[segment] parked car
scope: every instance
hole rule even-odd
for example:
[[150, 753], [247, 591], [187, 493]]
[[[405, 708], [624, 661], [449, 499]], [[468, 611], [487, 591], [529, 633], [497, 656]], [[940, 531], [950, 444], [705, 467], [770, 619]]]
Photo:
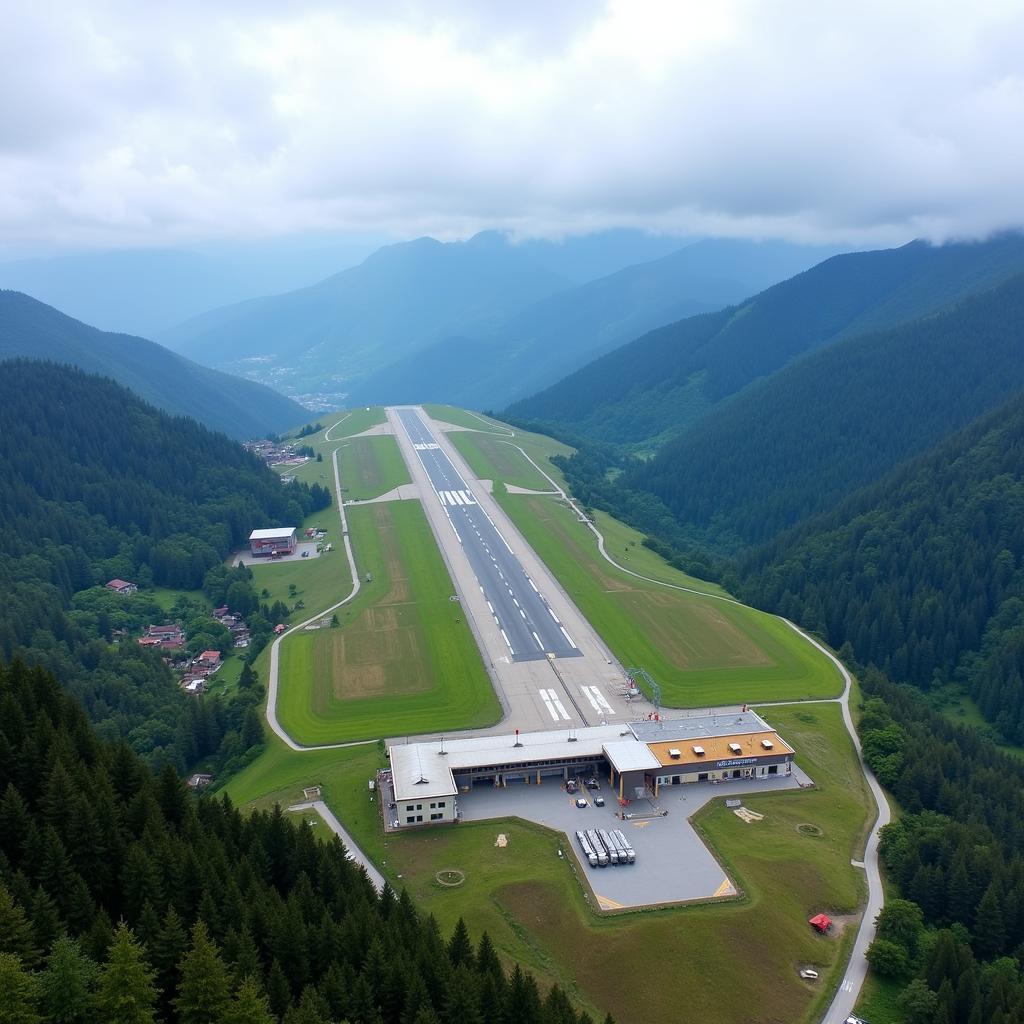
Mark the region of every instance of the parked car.
[[600, 784], [596, 778], [592, 778], [587, 781], [587, 787], [592, 790], [596, 790], [600, 789]]
[[605, 806], [605, 801], [603, 796], [598, 795], [593, 798], [594, 805], [600, 807]]
[[586, 799], [582, 797], [577, 797], [575, 803], [577, 808], [583, 809], [587, 807], [588, 803]]

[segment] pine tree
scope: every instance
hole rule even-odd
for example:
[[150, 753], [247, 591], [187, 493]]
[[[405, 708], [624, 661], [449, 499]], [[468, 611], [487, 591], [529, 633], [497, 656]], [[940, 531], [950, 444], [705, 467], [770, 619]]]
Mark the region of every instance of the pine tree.
[[243, 980], [229, 1006], [224, 1012], [220, 1024], [276, 1024], [274, 1016], [271, 1014], [267, 998], [254, 978], [249, 977]]
[[33, 977], [23, 967], [18, 956], [8, 953], [0, 953], [0, 1020], [5, 1024], [41, 1024], [42, 1019], [37, 1011], [37, 986]]
[[55, 941], [47, 960], [47, 968], [38, 976], [42, 1005], [48, 1024], [86, 1024], [89, 1019], [89, 1006], [92, 988], [98, 971], [97, 964], [83, 953], [78, 942], [66, 936], [62, 936]]
[[38, 950], [36, 946], [32, 927], [22, 907], [16, 903], [6, 886], [0, 880], [0, 952], [16, 955], [23, 965], [30, 968], [38, 962]]
[[463, 964], [471, 966], [474, 964], [474, 955], [472, 945], [464, 919], [460, 916], [448, 945], [449, 958], [453, 967], [457, 967]]
[[198, 921], [192, 929], [192, 947], [179, 964], [180, 978], [177, 997], [173, 1001], [181, 1024], [217, 1024], [229, 1004], [229, 979], [227, 970], [204, 922]]
[[95, 1000], [96, 1009], [104, 1024], [153, 1024], [155, 1019], [154, 1006], [156, 995], [153, 972], [145, 961], [142, 950], [126, 923], [122, 921], [117, 927], [107, 960], [100, 969]]
[[169, 1019], [174, 994], [177, 990], [180, 978], [178, 966], [185, 954], [188, 946], [187, 934], [179, 916], [173, 906], [169, 906], [162, 922], [150, 946], [150, 959], [155, 970], [157, 983], [160, 994], [158, 1003], [161, 1016]]

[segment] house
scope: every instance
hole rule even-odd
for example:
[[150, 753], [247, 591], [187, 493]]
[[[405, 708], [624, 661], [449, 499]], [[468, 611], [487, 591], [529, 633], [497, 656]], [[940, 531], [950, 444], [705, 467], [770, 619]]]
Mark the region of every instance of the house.
[[213, 781], [213, 775], [202, 773], [196, 773], [189, 777], [187, 784], [189, 788], [196, 789], [210, 785]]
[[296, 549], [296, 528], [291, 526], [286, 528], [256, 529], [251, 532], [249, 540], [251, 552], [254, 557], [279, 557], [283, 555], [293, 555]]
[[828, 933], [831, 928], [832, 923], [829, 917], [823, 913], [819, 913], [809, 919], [808, 923], [817, 931], [822, 934]]
[[228, 615], [230, 611], [229, 607], [225, 605], [214, 609], [213, 614], [215, 618], [220, 619]]
[[166, 648], [174, 648], [183, 646], [185, 639], [184, 633], [180, 625], [176, 624], [168, 625], [152, 625], [148, 626], [140, 643], [151, 646], [153, 641]]
[[130, 582], [115, 578], [109, 581], [105, 585], [106, 589], [110, 590], [120, 595], [130, 595], [135, 593], [138, 589], [137, 585]]
[[215, 650], [205, 650], [195, 660], [196, 664], [207, 667], [211, 670], [215, 670], [220, 667], [221, 659], [220, 652]]
[[280, 635], [284, 633], [287, 627], [283, 624], [279, 623], [274, 628], [274, 634]]

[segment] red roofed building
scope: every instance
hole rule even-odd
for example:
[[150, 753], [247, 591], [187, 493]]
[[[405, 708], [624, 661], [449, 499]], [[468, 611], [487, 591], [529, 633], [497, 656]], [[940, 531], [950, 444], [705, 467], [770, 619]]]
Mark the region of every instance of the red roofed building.
[[221, 658], [219, 651], [213, 650], [202, 651], [197, 660], [205, 663], [211, 667], [219, 665]]
[[122, 595], [129, 595], [137, 592], [138, 588], [136, 584], [130, 582], [115, 578], [105, 584], [105, 588]]
[[824, 914], [819, 914], [810, 918], [808, 923], [820, 933], [825, 934], [830, 930], [832, 923], [829, 917]]

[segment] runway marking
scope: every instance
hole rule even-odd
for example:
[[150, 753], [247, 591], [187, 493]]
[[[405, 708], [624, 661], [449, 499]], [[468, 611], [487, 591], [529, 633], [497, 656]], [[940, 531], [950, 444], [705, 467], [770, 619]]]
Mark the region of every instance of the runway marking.
[[518, 600], [514, 597], [513, 596], [513, 601], [514, 605], [518, 608], [520, 607]]
[[466, 505], [473, 505], [477, 504], [470, 491], [460, 490], [458, 493], [462, 496]]
[[524, 621], [526, 620], [526, 613], [520, 608], [519, 607], [519, 612]]
[[600, 711], [600, 707], [597, 702], [589, 686], [581, 686], [580, 690], [590, 703], [595, 711]]
[[424, 443], [413, 443], [414, 450], [418, 451], [435, 450], [439, 449], [439, 444], [432, 442], [428, 442]]
[[487, 601], [487, 603], [488, 607], [492, 614], [494, 614], [494, 609], [490, 601]]
[[451, 492], [454, 499], [454, 503], [460, 506], [465, 504], [460, 491], [455, 490]]
[[514, 554], [512, 549], [501, 533], [492, 521], [492, 525], [494, 528], [498, 536], [502, 541], [506, 548], [510, 554]]
[[560, 625], [560, 630], [565, 638], [573, 649], [578, 649], [576, 645], [566, 630], [565, 627]]
[[539, 692], [549, 713], [554, 721], [558, 722], [558, 714], [550, 698], [549, 693], [546, 689], [541, 689]]
[[543, 650], [543, 645], [537, 633], [533, 630], [532, 635], [538, 647], [538, 649]]
[[514, 650], [504, 630], [500, 629], [501, 634], [503, 638], [511, 653], [514, 655]]
[[539, 591], [532, 579], [528, 577], [528, 581], [531, 587], [533, 588], [534, 592], [539, 594]]
[[[546, 692], [552, 704], [557, 710], [563, 721], [569, 721], [570, 718], [556, 691], [549, 688]], [[541, 690], [542, 694], [546, 691]]]
[[595, 708], [599, 710], [603, 709], [609, 711], [613, 711], [612, 707], [608, 702], [599, 688], [595, 685], [580, 687], [586, 691], [590, 691], [589, 697], [592, 693], [592, 701], [596, 701]]
[[560, 621], [554, 611], [548, 605], [548, 611], [555, 623], [560, 625]]
[[852, 981], [845, 978], [841, 986], [842, 990], [848, 992], [852, 992], [854, 987]]
[[736, 891], [727, 877], [726, 877], [713, 895], [713, 898], [722, 897], [728, 895], [735, 895]]

